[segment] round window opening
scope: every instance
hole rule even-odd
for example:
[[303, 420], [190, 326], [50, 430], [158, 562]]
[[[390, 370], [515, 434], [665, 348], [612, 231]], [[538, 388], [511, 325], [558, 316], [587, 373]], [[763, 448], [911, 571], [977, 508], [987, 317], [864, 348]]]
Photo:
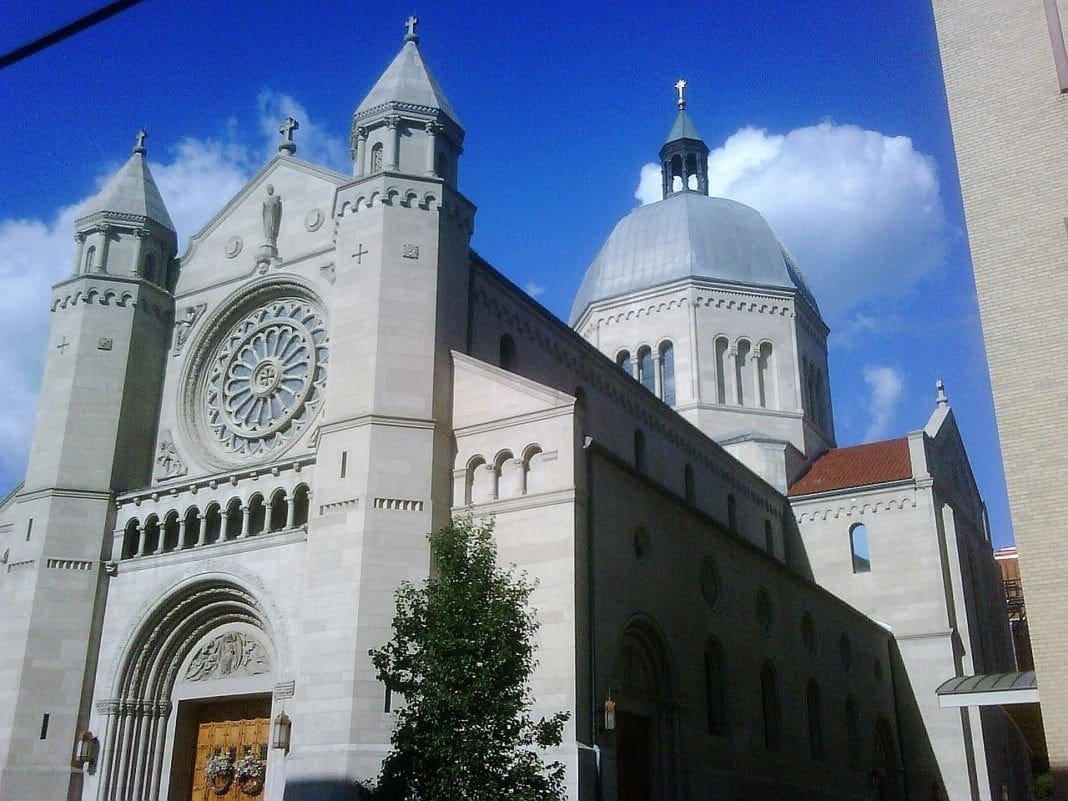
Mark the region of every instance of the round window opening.
[[195, 369], [200, 380], [194, 411], [198, 423], [197, 428], [210, 447], [228, 461], [241, 461], [276, 456], [292, 445], [314, 417], [322, 402], [328, 356], [326, 323], [322, 311], [307, 298], [284, 298], [270, 301], [247, 313], [221, 332]]

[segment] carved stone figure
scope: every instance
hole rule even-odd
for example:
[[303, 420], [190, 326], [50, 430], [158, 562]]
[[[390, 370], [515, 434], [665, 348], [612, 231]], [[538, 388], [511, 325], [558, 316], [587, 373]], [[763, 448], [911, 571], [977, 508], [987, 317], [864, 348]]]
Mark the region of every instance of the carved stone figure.
[[267, 247], [276, 248], [282, 213], [282, 202], [280, 196], [275, 194], [274, 185], [268, 184], [266, 188], [268, 196], [264, 201], [262, 210], [265, 240]]
[[185, 680], [196, 681], [263, 674], [270, 670], [270, 661], [263, 646], [253, 638], [239, 632], [228, 632], [215, 637], [207, 643], [195, 654], [186, 671]]
[[180, 354], [188, 338], [192, 328], [197, 321], [206, 309], [206, 303], [201, 303], [194, 306], [187, 306], [184, 311], [184, 316], [175, 322], [174, 344], [172, 355], [176, 356]]
[[156, 474], [157, 479], [165, 479], [179, 477], [186, 474], [187, 469], [184, 463], [178, 455], [169, 430], [165, 430], [160, 441], [156, 462], [157, 467]]

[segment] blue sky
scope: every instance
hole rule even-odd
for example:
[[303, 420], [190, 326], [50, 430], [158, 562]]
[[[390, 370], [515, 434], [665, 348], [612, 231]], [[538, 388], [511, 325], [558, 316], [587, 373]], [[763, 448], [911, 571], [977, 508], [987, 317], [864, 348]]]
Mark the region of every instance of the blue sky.
[[[565, 320], [583, 273], [616, 222], [640, 202], [642, 170], [653, 161], [674, 116], [674, 81], [687, 78], [688, 111], [713, 152], [710, 178], [714, 190], [762, 210], [803, 266], [831, 329], [831, 375], [839, 445], [894, 436], [922, 427], [933, 407], [935, 379], [944, 379], [989, 510], [996, 545], [1012, 539], [930, 5], [927, 0], [789, 3], [779, 1], [613, 4], [546, 2], [513, 9], [488, 2], [422, 2], [414, 8], [385, 3], [325, 4], [146, 1], [136, 8], [1, 72], [0, 247], [0, 367], [7, 379], [0, 389], [0, 489], [15, 484], [23, 469], [47, 326], [48, 286], [69, 273], [75, 210], [128, 155], [137, 129], [147, 127], [150, 163], [184, 242], [273, 152], [278, 122], [289, 113], [301, 121], [298, 156], [347, 171], [347, 137], [352, 111], [400, 47], [408, 13], [420, 16], [421, 49], [467, 131], [459, 188], [479, 207], [473, 247]], [[43, 2], [20, 5], [5, 0], [0, 46], [4, 53], [103, 4], [99, 2]]]

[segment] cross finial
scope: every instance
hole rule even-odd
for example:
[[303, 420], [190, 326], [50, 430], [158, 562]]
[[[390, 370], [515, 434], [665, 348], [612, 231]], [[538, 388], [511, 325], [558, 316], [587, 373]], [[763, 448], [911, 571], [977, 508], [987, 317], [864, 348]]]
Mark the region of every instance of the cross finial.
[[291, 117], [287, 117], [279, 128], [279, 132], [283, 138], [278, 147], [279, 151], [293, 155], [296, 151], [296, 146], [293, 140], [293, 132], [299, 128], [299, 122]]
[[416, 33], [416, 27], [419, 23], [418, 19], [414, 14], [409, 16], [406, 22], [407, 29], [407, 33], [405, 37], [405, 42], [410, 41], [418, 43], [418, 37]]
[[688, 83], [684, 79], [680, 78], [674, 86], [678, 93], [677, 105], [680, 111], [685, 109], [686, 105], [684, 94], [684, 90]]
[[140, 129], [136, 135], [135, 146], [132, 152], [135, 154], [145, 155], [147, 151], [144, 143], [147, 136], [147, 131], [144, 129]]
[[940, 379], [936, 381], [936, 387], [937, 393], [936, 402], [937, 406], [944, 406], [948, 405], [948, 398], [945, 391], [945, 387], [943, 381]]

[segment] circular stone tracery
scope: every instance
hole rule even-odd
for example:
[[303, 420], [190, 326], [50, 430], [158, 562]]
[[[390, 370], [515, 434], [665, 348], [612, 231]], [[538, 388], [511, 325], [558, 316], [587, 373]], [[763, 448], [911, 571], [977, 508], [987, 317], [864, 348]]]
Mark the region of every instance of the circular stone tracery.
[[320, 311], [303, 299], [286, 299], [271, 302], [246, 315], [222, 337], [209, 361], [202, 397], [206, 428], [228, 456], [243, 458], [260, 457], [275, 454], [291, 444], [312, 418], [321, 402], [325, 380], [327, 355], [325, 322]]

